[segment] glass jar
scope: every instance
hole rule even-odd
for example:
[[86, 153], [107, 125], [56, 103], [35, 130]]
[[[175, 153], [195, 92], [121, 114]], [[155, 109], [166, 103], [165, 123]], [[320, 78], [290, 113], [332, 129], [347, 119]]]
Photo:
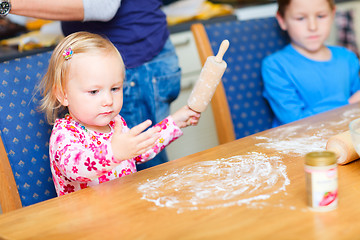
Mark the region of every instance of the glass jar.
[[338, 200], [338, 180], [337, 165], [337, 161], [335, 153], [328, 151], [322, 151], [318, 152], [311, 152], [305, 155], [305, 173], [306, 177], [307, 199], [307, 203], [310, 208], [315, 211], [328, 211], [337, 208]]

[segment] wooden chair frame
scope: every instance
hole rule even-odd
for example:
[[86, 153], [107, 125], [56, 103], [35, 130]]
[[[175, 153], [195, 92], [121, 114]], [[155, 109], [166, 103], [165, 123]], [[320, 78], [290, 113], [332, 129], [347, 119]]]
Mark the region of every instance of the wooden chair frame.
[[0, 136], [0, 202], [3, 213], [9, 212], [18, 209], [22, 208], [22, 204], [13, 173], [4, 145]]
[[[220, 82], [215, 92], [211, 102], [216, 128], [219, 144], [230, 142], [236, 139], [232, 120], [230, 111], [223, 84], [224, 83]], [[207, 58], [214, 55], [204, 25], [200, 23], [196, 23], [191, 26], [191, 30], [193, 34], [199, 54], [200, 60], [203, 66], [205, 63]]]

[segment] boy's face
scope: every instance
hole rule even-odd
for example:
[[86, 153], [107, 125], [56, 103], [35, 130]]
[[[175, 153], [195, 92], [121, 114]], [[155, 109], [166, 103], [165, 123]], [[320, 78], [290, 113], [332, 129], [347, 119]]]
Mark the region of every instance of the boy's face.
[[74, 119], [89, 129], [101, 132], [107, 132], [109, 129], [108, 124], [121, 110], [123, 102], [123, 90], [124, 66], [119, 57], [113, 53], [99, 53], [101, 54], [83, 53], [77, 54], [75, 53], [72, 58], [67, 61], [71, 61], [69, 72], [64, 96], [57, 97], [63, 106], [67, 106], [70, 114]]
[[327, 39], [330, 33], [335, 11], [335, 9], [332, 10], [327, 0], [292, 0], [286, 9], [283, 17], [278, 14], [277, 17], [279, 24], [282, 29], [287, 31], [291, 39], [293, 45], [301, 54], [308, 55], [315, 54], [323, 48], [325, 40]]

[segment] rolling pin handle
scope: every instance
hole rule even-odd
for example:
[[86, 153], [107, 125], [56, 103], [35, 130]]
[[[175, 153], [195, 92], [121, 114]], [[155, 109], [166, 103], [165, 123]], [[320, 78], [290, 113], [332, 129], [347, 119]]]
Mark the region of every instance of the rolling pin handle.
[[218, 52], [216, 56], [215, 57], [215, 61], [219, 63], [223, 62], [222, 61], [222, 59], [229, 46], [229, 41], [225, 39], [226, 40], [223, 40], [221, 44]]

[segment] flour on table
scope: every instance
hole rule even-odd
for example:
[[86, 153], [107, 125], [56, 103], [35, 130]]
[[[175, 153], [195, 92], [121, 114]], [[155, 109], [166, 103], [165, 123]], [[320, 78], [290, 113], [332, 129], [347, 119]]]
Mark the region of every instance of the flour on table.
[[256, 146], [261, 146], [267, 148], [276, 149], [280, 153], [285, 154], [304, 155], [309, 152], [316, 151], [324, 151], [326, 147], [327, 140], [330, 136], [334, 135], [333, 131], [324, 128], [320, 128], [312, 135], [303, 134], [306, 128], [304, 125], [299, 125], [290, 127], [283, 128], [278, 130], [278, 133], [272, 133], [273, 136], [277, 136], [276, 138], [268, 137], [264, 136], [256, 137], [256, 139], [267, 141], [263, 143], [257, 143]]
[[[179, 213], [188, 210], [211, 209], [245, 204], [249, 207], [265, 207], [270, 205], [274, 207], [286, 207], [281, 202], [273, 204], [265, 200], [276, 194], [282, 192], [286, 194], [286, 186], [291, 183], [287, 176], [286, 167], [279, 156], [268, 156], [263, 153], [254, 152], [241, 155], [208, 161], [194, 163], [168, 172], [162, 176], [148, 180], [139, 184], [138, 190], [142, 193], [142, 199], [152, 202], [158, 207], [176, 208]], [[354, 117], [360, 116], [360, 109], [351, 109], [342, 114], [339, 121], [331, 121], [309, 125], [300, 124], [279, 129], [255, 138], [261, 141], [257, 146], [274, 149], [280, 153], [298, 156], [303, 156], [308, 152], [325, 150], [327, 141], [332, 136], [339, 133], [339, 129], [344, 129]], [[296, 209], [290, 205], [289, 210]]]
[[341, 117], [342, 117], [342, 121], [341, 122], [337, 122], [336, 125], [345, 123], [347, 126], [350, 122], [350, 119], [359, 118], [360, 116], [360, 108], [353, 108], [355, 109], [351, 109], [343, 113]]
[[[272, 136], [276, 136], [275, 138], [264, 135], [256, 138], [256, 139], [266, 141], [261, 143], [257, 143], [256, 146], [274, 149], [280, 153], [298, 156], [302, 156], [309, 152], [316, 151], [322, 151], [326, 150], [326, 144], [329, 138], [339, 133], [338, 131], [334, 131], [335, 127], [343, 128], [343, 127], [348, 125], [354, 117], [360, 116], [360, 109], [352, 109], [343, 113], [340, 117], [341, 119], [338, 121], [329, 121], [325, 123], [317, 123], [310, 125], [304, 125], [302, 124], [286, 127], [281, 128], [277, 130], [275, 128], [271, 135]], [[325, 126], [332, 126], [332, 128], [327, 127]], [[311, 129], [312, 134], [309, 133]]]
[[211, 209], [236, 205], [249, 204], [267, 199], [273, 195], [286, 190], [286, 185], [291, 184], [287, 176], [286, 167], [281, 160], [281, 158], [276, 156], [269, 157], [265, 154], [253, 152], [246, 155], [242, 155], [208, 161], [198, 162], [170, 171], [163, 175], [153, 179], [148, 179], [147, 182], [140, 183], [138, 190], [143, 194], [142, 199], [152, 202], [159, 207], [165, 207], [177, 209], [179, 213], [186, 210]]

